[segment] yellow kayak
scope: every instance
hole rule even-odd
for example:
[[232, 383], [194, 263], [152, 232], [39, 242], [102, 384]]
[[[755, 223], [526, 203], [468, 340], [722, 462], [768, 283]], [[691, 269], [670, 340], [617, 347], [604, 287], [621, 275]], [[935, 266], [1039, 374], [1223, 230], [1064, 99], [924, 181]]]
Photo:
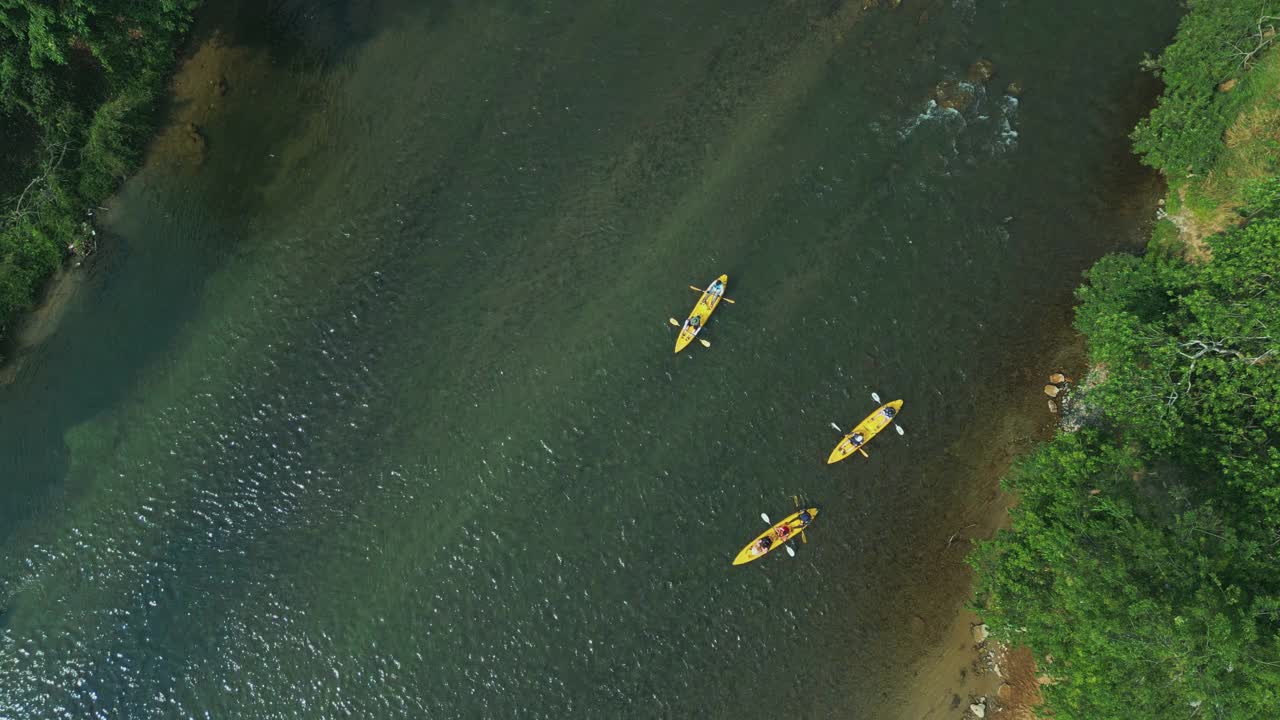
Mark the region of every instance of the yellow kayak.
[[[807, 529], [808, 525], [818, 515], [818, 508], [808, 508], [799, 511], [785, 518], [771, 527], [742, 549], [733, 561], [733, 565], [742, 565], [755, 560], [782, 546], [788, 541], [800, 536]], [[801, 515], [806, 513], [810, 516], [808, 521], [802, 520]]]
[[903, 400], [895, 400], [880, 407], [849, 432], [832, 451], [827, 460], [827, 464], [833, 464], [846, 458], [856, 451], [866, 456], [862, 448], [877, 434], [889, 426], [903, 406]]
[[728, 275], [722, 275], [716, 280], [712, 282], [702, 294], [698, 302], [680, 329], [676, 342], [674, 352], [678, 353], [696, 338], [697, 334], [705, 325], [711, 314], [723, 298], [728, 279]]

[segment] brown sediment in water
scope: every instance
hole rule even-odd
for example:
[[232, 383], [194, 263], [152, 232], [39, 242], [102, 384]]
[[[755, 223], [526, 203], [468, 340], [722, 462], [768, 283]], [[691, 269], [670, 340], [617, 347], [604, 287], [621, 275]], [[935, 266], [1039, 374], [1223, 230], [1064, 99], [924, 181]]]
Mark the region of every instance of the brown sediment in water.
[[208, 151], [204, 127], [219, 115], [236, 92], [237, 85], [244, 86], [242, 79], [259, 71], [265, 60], [261, 53], [246, 47], [231, 44], [221, 32], [215, 30], [204, 40], [194, 45], [175, 71], [170, 87], [169, 111], [167, 119], [148, 147], [144, 167], [191, 173], [196, 172], [203, 164]]
[[[927, 463], [924, 474], [949, 479], [936, 485], [951, 499], [948, 509], [932, 520], [930, 528], [913, 540], [921, 550], [907, 571], [915, 579], [900, 601], [908, 608], [901, 632], [912, 637], [915, 654], [899, 664], [901, 687], [885, 696], [888, 717], [910, 720], [958, 720], [976, 717], [969, 707], [985, 697], [984, 720], [1029, 720], [1041, 698], [1034, 659], [1029, 648], [1000, 648], [991, 639], [978, 643], [972, 629], [981, 621], [966, 607], [972, 598], [972, 571], [964, 561], [976, 541], [987, 539], [1009, 524], [1008, 510], [1017, 500], [999, 486], [1014, 461], [1036, 444], [1052, 438], [1060, 418], [1046, 408], [1043, 386], [1052, 373], [1063, 373], [1070, 378], [1085, 378], [1090, 365], [1083, 337], [1071, 327], [1075, 304], [1071, 292], [1058, 290], [1042, 301], [1035, 315], [1021, 331], [1010, 330], [1006, 358], [982, 382], [972, 414], [974, 421], [951, 447]], [[1116, 180], [1113, 226], [1132, 241], [1131, 250], [1149, 235], [1151, 219], [1164, 186], [1158, 177], [1139, 169]], [[1077, 269], [1059, 269], [1076, 277]]]
[[[186, 55], [175, 68], [168, 90], [166, 118], [146, 148], [143, 162], [137, 171], [141, 175], [153, 170], [192, 173], [198, 171], [204, 160], [207, 142], [202, 128], [221, 113], [237, 79], [260, 73], [268, 61], [261, 52], [229, 44], [221, 32], [214, 30], [201, 40], [194, 40]], [[20, 318], [0, 349], [0, 386], [14, 382], [29, 355], [54, 334], [97, 258], [96, 253], [61, 268], [50, 278], [33, 308]], [[114, 207], [114, 197], [104, 202], [104, 210]]]
[[1052, 371], [1075, 377], [1082, 376], [1088, 364], [1083, 338], [1071, 329], [1069, 305], [1060, 314], [1045, 319], [1032, 334], [1041, 342], [1013, 356], [1027, 358], [1025, 367], [1010, 368], [1008, 387], [992, 387], [983, 393], [974, 416], [991, 420], [974, 424], [928, 471], [932, 473], [960, 473], [968, 487], [966, 496], [938, 521], [924, 558], [916, 569], [921, 584], [907, 599], [916, 612], [911, 621], [912, 630], [925, 641], [923, 650], [907, 666], [905, 687], [895, 703], [895, 717], [905, 720], [954, 720], [976, 717], [969, 707], [982, 704], [985, 719], [1020, 720], [1032, 717], [1031, 708], [1038, 700], [1034, 662], [1028, 649], [1005, 649], [976, 631], [982, 621], [965, 606], [972, 597], [972, 572], [964, 560], [976, 541], [989, 538], [1008, 524], [1008, 511], [1015, 499], [1000, 488], [999, 481], [1019, 455], [1052, 436], [1058, 418], [1044, 407], [1042, 385]]
[[17, 377], [27, 358], [54, 333], [68, 310], [71, 301], [87, 279], [87, 268], [78, 260], [73, 266], [61, 268], [48, 280], [35, 307], [20, 319], [11, 335], [5, 340], [4, 347], [0, 354], [0, 386], [12, 383]]

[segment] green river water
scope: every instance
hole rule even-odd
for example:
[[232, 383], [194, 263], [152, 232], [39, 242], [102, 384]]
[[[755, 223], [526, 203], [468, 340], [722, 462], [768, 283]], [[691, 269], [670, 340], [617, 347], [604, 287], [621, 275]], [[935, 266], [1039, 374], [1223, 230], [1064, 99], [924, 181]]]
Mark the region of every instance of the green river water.
[[[645, 2], [335, 0], [236, 4], [211, 0], [192, 39], [237, 53], [225, 96], [202, 128], [209, 154], [198, 170], [152, 161], [97, 218], [103, 247], [55, 334], [27, 356], [0, 400], [0, 718], [618, 718], [893, 717], [911, 663], [936, 640], [930, 629], [963, 601], [962, 547], [940, 556], [943, 542], [991, 497], [979, 432], [1002, 407], [1043, 407], [1038, 368], [1025, 367], [1064, 326], [1079, 273], [1101, 254], [1141, 242], [1152, 180], [1128, 156], [1126, 133], [1157, 91], [1138, 63], [1170, 38], [1177, 2], [906, 1], [894, 8], [818, 0], [656, 0]], [[770, 515], [786, 514], [796, 493], [823, 508], [808, 544], [739, 569], [728, 563]], [[904, 434], [877, 437], [868, 460], [823, 464], [839, 433], [874, 408], [870, 393], [905, 399]], [[697, 286], [724, 272], [736, 305], [721, 305], [704, 334], [714, 345], [674, 355], [668, 317], [687, 314]], [[962, 79], [978, 57], [994, 61], [995, 77], [966, 87], [975, 101], [958, 112], [929, 102], [939, 82]]]

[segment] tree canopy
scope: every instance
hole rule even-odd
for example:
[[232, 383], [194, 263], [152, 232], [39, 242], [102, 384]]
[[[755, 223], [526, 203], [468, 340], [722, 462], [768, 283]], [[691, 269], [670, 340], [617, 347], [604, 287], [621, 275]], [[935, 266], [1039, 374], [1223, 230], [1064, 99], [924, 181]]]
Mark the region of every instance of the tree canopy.
[[84, 233], [83, 210], [104, 198], [136, 164], [139, 148], [149, 128], [147, 113], [173, 60], [173, 49], [188, 25], [197, 0], [0, 0], [0, 151], [0, 316], [0, 335], [15, 313], [27, 307], [39, 285], [56, 267], [68, 245], [74, 245]]
[[1075, 324], [1086, 338], [1097, 381], [1082, 397], [1102, 420], [1076, 434], [1060, 434], [1017, 464], [1003, 482], [1018, 497], [1010, 528], [978, 546], [969, 560], [977, 570], [976, 607], [1000, 640], [1030, 646], [1054, 684], [1046, 686], [1044, 712], [1059, 720], [1148, 719], [1179, 717], [1273, 719], [1280, 705], [1280, 394], [1280, 196], [1271, 179], [1255, 185], [1240, 226], [1208, 238], [1208, 261], [1191, 262], [1162, 253], [1108, 256], [1095, 265], [1080, 291]]

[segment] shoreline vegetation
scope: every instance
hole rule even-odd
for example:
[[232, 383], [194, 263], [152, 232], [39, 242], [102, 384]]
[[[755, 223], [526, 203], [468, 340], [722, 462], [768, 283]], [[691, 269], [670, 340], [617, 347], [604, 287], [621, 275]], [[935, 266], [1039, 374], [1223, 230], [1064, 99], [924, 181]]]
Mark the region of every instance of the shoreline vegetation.
[[0, 141], [4, 152], [0, 162], [0, 341], [5, 339], [19, 315], [32, 307], [42, 287], [70, 257], [88, 255], [96, 249], [92, 213], [136, 167], [155, 126], [155, 109], [198, 0], [106, 0], [96, 3], [48, 3], [37, 0], [17, 0], [0, 9]]
[[1280, 318], [1280, 1], [1223, 0], [1191, 3], [1169, 48], [1143, 64], [1166, 83], [1157, 106], [1132, 134], [1141, 161], [1164, 174], [1169, 189], [1145, 255], [1109, 255], [1093, 266], [1078, 293], [1075, 326], [1087, 342], [1091, 371], [1066, 397], [1082, 427], [1067, 427], [1017, 461], [1001, 483], [1015, 499], [1007, 528], [977, 545], [968, 560], [975, 571], [973, 609], [1002, 647], [1029, 649], [1039, 673], [1040, 715], [1061, 720], [1187, 718], [1273, 718], [1280, 700]]

